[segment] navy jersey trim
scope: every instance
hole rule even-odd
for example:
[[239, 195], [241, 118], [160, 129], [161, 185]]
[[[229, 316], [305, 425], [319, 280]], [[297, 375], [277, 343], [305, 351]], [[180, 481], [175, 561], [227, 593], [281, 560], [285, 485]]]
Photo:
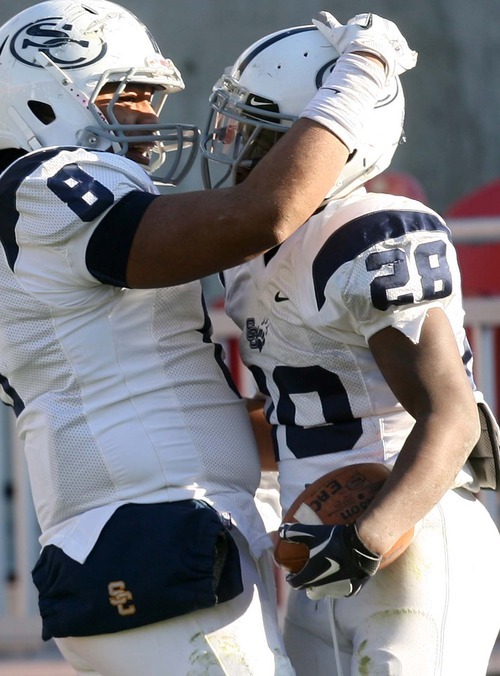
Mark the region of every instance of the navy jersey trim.
[[281, 244], [280, 244], [265, 252], [263, 255], [264, 262], [265, 266], [267, 266], [277, 253], [279, 251]]
[[[16, 197], [18, 189], [25, 178], [36, 171], [42, 164], [65, 151], [86, 150], [78, 146], [61, 146], [59, 147], [34, 151], [15, 160], [0, 176], [0, 212], [3, 216], [0, 220], [0, 241], [4, 249], [9, 266], [13, 271], [19, 252], [19, 247], [16, 240], [15, 230], [20, 216], [16, 206]], [[91, 153], [107, 152], [91, 149]]]
[[127, 287], [126, 278], [126, 270], [131, 246], [143, 214], [149, 206], [160, 195], [156, 195], [136, 190], [128, 193], [111, 208], [95, 229], [89, 241], [86, 252], [86, 264], [89, 272], [102, 283], [120, 287]]
[[12, 403], [10, 404], [3, 400], [2, 400], [5, 405], [11, 405], [17, 418], [21, 414], [25, 407], [25, 405], [23, 401], [17, 392], [12, 386], [4, 375], [0, 374], [0, 388], [4, 391], [5, 395], [10, 398]]
[[240, 399], [242, 399], [241, 395], [233, 378], [230, 370], [224, 359], [224, 350], [221, 344], [212, 341], [212, 337], [213, 329], [210, 317], [206, 306], [206, 302], [202, 290], [201, 297], [201, 301], [204, 314], [204, 323], [199, 332], [201, 333], [203, 342], [207, 344], [212, 344], [214, 349], [214, 358], [222, 373], [228, 385], [235, 395]]
[[398, 238], [407, 233], [421, 231], [436, 231], [445, 232], [450, 238], [450, 230], [435, 215], [425, 212], [403, 211], [381, 211], [363, 215], [345, 224], [328, 238], [317, 255], [312, 265], [312, 270], [316, 301], [319, 311], [325, 303], [325, 288], [332, 275], [345, 263], [353, 259], [364, 251], [372, 246], [388, 239]]
[[19, 213], [16, 207], [16, 194], [23, 180], [32, 173], [42, 164], [67, 148], [59, 148], [48, 150], [41, 150], [22, 157], [15, 161], [0, 177], [0, 212], [2, 216], [0, 220], [0, 240], [4, 248], [9, 267], [13, 270], [19, 253], [19, 248], [16, 240], [15, 231], [19, 217]]

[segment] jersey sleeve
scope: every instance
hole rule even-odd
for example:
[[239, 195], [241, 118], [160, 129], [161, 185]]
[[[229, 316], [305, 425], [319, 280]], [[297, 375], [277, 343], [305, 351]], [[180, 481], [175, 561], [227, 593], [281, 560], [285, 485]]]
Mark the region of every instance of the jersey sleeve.
[[[27, 292], [37, 295], [49, 303], [75, 302], [80, 289], [93, 287], [101, 283], [88, 270], [86, 254], [88, 243], [95, 230], [108, 213], [129, 193], [136, 191], [153, 195], [159, 193], [145, 172], [131, 161], [109, 153], [101, 153], [80, 148], [60, 148], [31, 154], [15, 163], [2, 178], [0, 190], [0, 201], [8, 206], [8, 220], [2, 227], [2, 239], [9, 263], [19, 282]], [[124, 229], [132, 225], [124, 220]], [[113, 256], [112, 246], [108, 256]], [[135, 212], [131, 210], [132, 219]]]
[[[418, 342], [423, 322], [430, 307], [438, 306], [445, 307], [460, 293], [460, 277], [455, 250], [444, 222], [432, 212], [392, 211], [367, 214], [345, 225], [343, 229], [332, 236], [318, 256], [316, 263], [322, 258], [323, 280], [319, 301], [324, 307], [319, 309], [327, 323], [338, 307], [338, 315], [348, 328], [367, 342], [371, 336], [384, 328], [391, 326], [401, 331], [414, 342]], [[328, 249], [336, 251], [336, 259], [328, 254]]]

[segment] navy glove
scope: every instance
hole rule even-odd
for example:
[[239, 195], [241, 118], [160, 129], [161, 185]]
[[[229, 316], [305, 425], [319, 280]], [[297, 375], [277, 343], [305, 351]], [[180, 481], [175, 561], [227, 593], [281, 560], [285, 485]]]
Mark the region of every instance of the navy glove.
[[309, 525], [298, 523], [282, 523], [279, 530], [279, 537], [286, 541], [306, 544], [310, 551], [308, 561], [299, 572], [287, 574], [286, 580], [294, 589], [306, 589], [310, 598], [317, 599], [327, 596], [338, 598], [352, 596], [358, 593], [367, 580], [377, 572], [382, 557], [369, 550], [360, 539], [354, 524], [333, 526], [325, 525]]

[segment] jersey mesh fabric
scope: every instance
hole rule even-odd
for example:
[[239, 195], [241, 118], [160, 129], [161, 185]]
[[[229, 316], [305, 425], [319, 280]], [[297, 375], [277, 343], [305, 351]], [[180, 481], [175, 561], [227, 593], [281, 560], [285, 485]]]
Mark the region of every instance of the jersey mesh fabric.
[[[396, 399], [379, 370], [367, 345], [371, 334], [392, 325], [417, 342], [428, 308], [439, 306], [447, 313], [472, 386], [471, 358], [463, 326], [459, 270], [448, 230], [438, 215], [416, 201], [385, 195], [369, 195], [362, 188], [347, 201], [334, 201], [281, 245], [272, 258], [260, 257], [225, 273], [226, 310], [242, 330], [240, 347], [244, 362], [249, 366], [268, 395], [266, 405], [270, 422], [274, 425], [279, 461], [282, 508], [286, 510], [305, 484], [338, 467], [355, 462], [380, 462], [391, 465], [415, 422]], [[456, 479], [459, 485], [472, 479], [465, 472]]]
[[108, 153], [99, 154], [79, 148], [30, 154], [0, 179], [0, 197], [8, 215], [0, 225], [2, 242], [10, 242], [9, 256], [0, 258], [0, 285], [5, 310], [0, 318], [1, 379], [24, 405], [17, 422], [24, 443], [36, 509], [42, 532], [41, 545], [56, 544], [76, 560], [84, 560], [113, 510], [127, 502], [154, 502], [204, 497], [217, 508], [229, 512], [256, 552], [268, 542], [252, 497], [260, 477], [257, 454], [244, 404], [229, 384], [219, 358], [220, 351], [209, 339], [210, 330], [199, 282], [158, 290], [121, 289], [99, 283], [88, 271], [85, 264], [86, 243], [111, 205], [132, 190], [157, 192], [147, 176], [135, 163]]

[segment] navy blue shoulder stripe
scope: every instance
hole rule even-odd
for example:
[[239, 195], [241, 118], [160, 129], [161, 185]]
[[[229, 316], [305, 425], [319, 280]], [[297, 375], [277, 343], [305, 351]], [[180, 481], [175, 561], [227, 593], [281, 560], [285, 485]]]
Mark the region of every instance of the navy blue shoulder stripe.
[[0, 220], [0, 240], [4, 248], [9, 266], [13, 269], [18, 255], [19, 249], [16, 241], [15, 230], [19, 216], [16, 206], [16, 193], [24, 178], [38, 168], [44, 161], [57, 155], [60, 149], [45, 150], [24, 156], [19, 159], [3, 173], [0, 179], [0, 212], [2, 216]]
[[317, 255], [312, 266], [312, 271], [317, 307], [321, 309], [325, 301], [325, 288], [332, 275], [345, 263], [351, 260], [370, 247], [385, 240], [400, 237], [406, 233], [420, 231], [438, 231], [445, 232], [450, 238], [450, 230], [433, 214], [426, 212], [404, 211], [380, 211], [363, 215], [345, 224], [328, 238]]
[[240, 63], [239, 70], [240, 75], [243, 73], [249, 64], [258, 54], [269, 46], [291, 35], [312, 30], [317, 30], [314, 25], [301, 26], [281, 31], [265, 40], [249, 53], [244, 60]]
[[19, 248], [16, 241], [15, 230], [19, 217], [19, 213], [16, 208], [16, 194], [22, 181], [46, 161], [54, 157], [63, 151], [79, 149], [75, 146], [40, 149], [20, 158], [4, 171], [0, 178], [0, 241], [4, 248], [9, 266], [13, 269], [19, 252]]

